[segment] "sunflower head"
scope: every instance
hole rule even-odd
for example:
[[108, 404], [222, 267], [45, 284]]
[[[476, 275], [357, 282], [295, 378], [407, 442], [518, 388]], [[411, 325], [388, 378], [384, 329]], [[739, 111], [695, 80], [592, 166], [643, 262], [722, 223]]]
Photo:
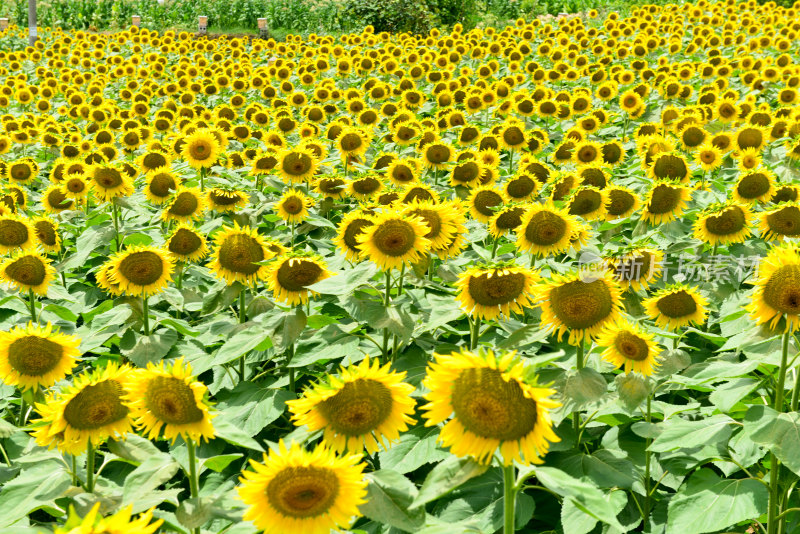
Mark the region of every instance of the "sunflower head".
[[732, 197], [742, 203], [749, 204], [768, 201], [775, 194], [775, 175], [770, 171], [764, 168], [760, 168], [746, 173], [742, 173], [732, 192]]
[[713, 245], [720, 243], [725, 244], [742, 242], [750, 233], [750, 226], [752, 215], [748, 206], [736, 203], [728, 202], [726, 203], [709, 206], [698, 218], [695, 224], [694, 234], [696, 238]]
[[463, 309], [469, 314], [484, 319], [491, 320], [502, 314], [507, 317], [514, 313], [522, 313], [523, 309], [531, 307], [535, 283], [539, 281], [539, 276], [535, 271], [509, 263], [500, 263], [492, 265], [474, 267], [460, 275], [456, 285], [459, 291], [456, 297]]
[[167, 204], [167, 206], [162, 213], [162, 219], [166, 221], [175, 221], [184, 223], [202, 217], [206, 209], [206, 201], [199, 188], [190, 188], [179, 186]]
[[172, 195], [177, 189], [181, 180], [168, 169], [164, 168], [158, 168], [147, 173], [144, 191], [147, 198], [154, 204], [161, 205], [167, 202]]
[[655, 321], [659, 326], [673, 331], [690, 324], [699, 324], [705, 321], [707, 314], [706, 307], [709, 303], [695, 288], [682, 284], [668, 286], [657, 292], [642, 303], [649, 317]]
[[77, 337], [54, 332], [50, 322], [44, 327], [30, 323], [24, 327], [18, 326], [8, 332], [0, 332], [0, 377], [5, 384], [26, 389], [34, 387], [48, 388], [65, 377], [76, 365], [80, 354], [79, 347], [80, 341]]
[[597, 344], [604, 349], [602, 355], [603, 359], [618, 367], [624, 367], [625, 372], [637, 372], [645, 376], [649, 376], [653, 374], [655, 367], [659, 365], [658, 358], [661, 352], [661, 348], [657, 346], [653, 340], [653, 335], [625, 321], [619, 321], [604, 329], [597, 337]]
[[287, 189], [275, 204], [275, 210], [280, 218], [290, 224], [296, 224], [301, 222], [308, 218], [310, 214], [309, 210], [313, 205], [313, 199], [299, 190], [291, 189]]
[[42, 296], [46, 295], [48, 286], [55, 276], [55, 270], [48, 259], [37, 252], [29, 251], [18, 251], [0, 263], [0, 279], [21, 292], [31, 291]]
[[766, 324], [773, 330], [781, 324], [784, 332], [793, 332], [800, 328], [800, 252], [794, 243], [772, 248], [759, 265], [758, 277], [755, 283], [755, 297], [748, 308], [752, 318], [759, 324]]
[[308, 300], [310, 291], [307, 287], [328, 278], [332, 275], [320, 257], [316, 255], [298, 252], [293, 252], [276, 259], [270, 266], [268, 275], [268, 285], [274, 296], [275, 300], [284, 302], [291, 306], [305, 304]]
[[570, 241], [577, 227], [577, 220], [566, 211], [555, 207], [552, 203], [538, 204], [532, 205], [523, 217], [521, 223], [516, 229], [516, 244], [518, 249], [529, 252], [539, 257], [557, 254], [566, 251], [570, 245]]
[[786, 238], [790, 238], [800, 236], [800, 203], [794, 202], [788, 202], [772, 210], [761, 213], [760, 218], [759, 228], [764, 239], [771, 240]]
[[178, 225], [166, 241], [165, 248], [171, 256], [180, 261], [187, 262], [198, 262], [207, 256], [209, 252], [206, 238], [193, 227], [184, 223]]
[[220, 189], [222, 188], [215, 188], [208, 191], [206, 199], [208, 204], [212, 210], [222, 213], [230, 213], [242, 209], [247, 206], [249, 199], [247, 194], [243, 191]]
[[25, 250], [34, 247], [36, 243], [35, 239], [36, 233], [29, 219], [13, 214], [0, 215], [0, 253], [5, 253], [17, 250]]
[[106, 164], [100, 164], [92, 167], [89, 172], [93, 192], [96, 198], [100, 201], [108, 201], [116, 197], [125, 196], [129, 196], [134, 192], [134, 188], [129, 176], [124, 170], [118, 167]]
[[171, 276], [174, 266], [174, 259], [162, 249], [150, 246], [134, 246], [114, 254], [108, 261], [109, 269], [107, 273], [110, 281], [118, 286], [120, 291], [130, 296], [151, 295], [161, 292], [171, 280]]
[[356, 237], [362, 257], [370, 259], [383, 270], [388, 270], [400, 266], [405, 263], [415, 263], [430, 247], [430, 242], [425, 236], [431, 230], [421, 218], [407, 215], [400, 211], [390, 210], [371, 216], [372, 225], [364, 227], [361, 233]]
[[642, 218], [655, 224], [660, 224], [669, 222], [681, 215], [686, 207], [687, 202], [691, 197], [691, 189], [685, 186], [676, 183], [662, 182], [653, 186], [648, 193], [642, 214]]
[[334, 242], [345, 255], [349, 261], [358, 261], [360, 258], [361, 249], [357, 238], [365, 228], [373, 224], [371, 216], [360, 211], [352, 211], [344, 216], [340, 222], [338, 228], [337, 235]]
[[291, 150], [284, 150], [278, 153], [277, 158], [277, 164], [278, 172], [281, 177], [286, 183], [291, 184], [301, 182], [307, 180], [315, 174], [318, 165], [318, 161], [311, 151], [307, 149], [298, 148]]
[[221, 152], [221, 147], [218, 139], [211, 130], [203, 128], [199, 128], [184, 138], [181, 153], [182, 157], [188, 162], [190, 166], [197, 169], [204, 168], [208, 169], [214, 165], [219, 157]]
[[58, 231], [58, 224], [50, 218], [41, 216], [33, 219], [32, 223], [38, 243], [42, 250], [46, 253], [58, 253], [61, 249], [61, 238]]
[[607, 196], [606, 213], [607, 220], [612, 220], [624, 218], [629, 216], [633, 213], [640, 207], [641, 201], [637, 194], [629, 189], [619, 186], [612, 186], [605, 191]]
[[271, 251], [264, 240], [255, 229], [246, 226], [241, 227], [235, 222], [233, 227], [225, 227], [214, 236], [214, 245], [210, 267], [219, 278], [223, 279], [230, 285], [237, 282], [253, 286], [258, 280], [267, 278], [268, 267], [261, 263], [274, 257], [275, 253]]
[[632, 287], [634, 289], [646, 288], [661, 276], [663, 265], [663, 252], [649, 248], [635, 247], [629, 251], [612, 258], [608, 262], [608, 267], [612, 272], [615, 280], [624, 288]]

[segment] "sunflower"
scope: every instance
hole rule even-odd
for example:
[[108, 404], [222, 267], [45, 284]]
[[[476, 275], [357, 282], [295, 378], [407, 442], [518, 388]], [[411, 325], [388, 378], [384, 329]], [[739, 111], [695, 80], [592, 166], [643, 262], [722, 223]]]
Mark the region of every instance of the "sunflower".
[[498, 238], [518, 228], [522, 223], [522, 218], [526, 211], [526, 205], [517, 203], [505, 207], [497, 211], [493, 217], [489, 220], [489, 232], [493, 237]]
[[433, 169], [444, 169], [447, 167], [448, 163], [452, 161], [455, 153], [454, 149], [448, 144], [440, 142], [435, 142], [425, 145], [422, 149], [422, 154], [425, 165]]
[[665, 181], [685, 183], [689, 181], [691, 177], [688, 163], [682, 155], [674, 152], [661, 153], [655, 156], [652, 163], [649, 167], [648, 174], [653, 181]]
[[95, 275], [97, 286], [114, 296], [121, 296], [123, 292], [118, 284], [111, 279], [111, 274], [113, 270], [113, 266], [109, 263], [105, 263], [99, 267]]
[[505, 193], [508, 198], [515, 201], [529, 201], [536, 197], [538, 190], [538, 182], [534, 176], [522, 173], [516, 175], [507, 181], [504, 186]]
[[642, 302], [648, 316], [656, 322], [659, 326], [673, 331], [690, 324], [699, 324], [704, 322], [707, 315], [706, 307], [709, 303], [696, 289], [683, 284], [668, 286]]
[[48, 259], [37, 252], [21, 250], [16, 252], [0, 263], [0, 279], [21, 292], [31, 291], [37, 295], [45, 296], [50, 282], [54, 279], [56, 272]]
[[102, 503], [97, 502], [83, 518], [77, 515], [73, 506], [69, 506], [69, 515], [63, 527], [56, 527], [54, 534], [155, 534], [163, 522], [163, 519], [158, 519], [152, 522], [153, 518], [153, 508], [131, 521], [133, 506], [132, 504], [122, 508], [109, 517], [97, 517]]
[[215, 435], [211, 420], [217, 415], [209, 412], [210, 406], [207, 397], [207, 386], [192, 377], [190, 365], [180, 358], [168, 365], [162, 360], [157, 366], [150, 362], [145, 369], [138, 369], [131, 372], [128, 381], [126, 400], [130, 410], [130, 416], [138, 428], [150, 439], [158, 438], [163, 426], [163, 438], [174, 441], [178, 436], [198, 442], [204, 438], [210, 441]]
[[50, 218], [42, 216], [37, 216], [31, 222], [40, 248], [46, 253], [58, 253], [61, 249], [61, 238], [58, 231], [58, 224]]
[[318, 161], [309, 149], [296, 148], [292, 150], [286, 150], [280, 151], [277, 155], [277, 166], [279, 175], [286, 183], [291, 184], [307, 180], [315, 174], [318, 165]]
[[5, 175], [11, 183], [22, 185], [30, 184], [36, 179], [39, 169], [38, 165], [33, 159], [27, 158], [9, 162], [5, 171]]
[[495, 210], [501, 207], [506, 199], [503, 193], [492, 185], [485, 185], [473, 189], [469, 197], [468, 202], [470, 209], [470, 213], [474, 219], [487, 224], [495, 214]]
[[267, 275], [268, 287], [273, 293], [275, 300], [294, 306], [308, 302], [310, 291], [307, 287], [330, 277], [332, 273], [327, 269], [325, 264], [319, 256], [299, 253], [290, 253], [272, 262]]
[[704, 172], [709, 172], [718, 168], [722, 165], [723, 151], [717, 147], [710, 141], [705, 141], [697, 150], [695, 156], [695, 160]]
[[601, 347], [605, 349], [602, 353], [602, 358], [618, 367], [624, 367], [625, 373], [637, 372], [645, 376], [652, 375], [655, 367], [659, 365], [658, 358], [662, 350], [653, 340], [653, 335], [626, 321], [620, 321], [607, 327], [597, 336], [596, 343]]
[[234, 190], [228, 190], [219, 188], [215, 188], [209, 190], [206, 196], [207, 203], [212, 210], [222, 213], [232, 213], [242, 209], [248, 205], [249, 198], [245, 192]]
[[177, 189], [180, 183], [180, 178], [176, 176], [173, 172], [165, 168], [160, 168], [148, 172], [145, 179], [144, 194], [153, 204], [162, 205], [168, 201], [171, 196]]
[[650, 189], [644, 202], [645, 206], [642, 212], [642, 219], [657, 225], [675, 220], [679, 216], [683, 213], [687, 203], [691, 197], [691, 189], [685, 186], [676, 183], [662, 182], [655, 185]]
[[248, 507], [242, 518], [250, 521], [267, 534], [283, 534], [289, 532], [308, 534], [327, 534], [333, 529], [346, 529], [355, 517], [361, 517], [359, 506], [366, 502], [367, 482], [363, 476], [364, 465], [361, 453], [339, 457], [331, 450], [320, 444], [311, 452], [307, 452], [293, 441], [288, 449], [281, 439], [277, 448], [264, 455], [263, 464], [250, 459], [251, 469], [243, 472], [238, 489], [239, 496]]
[[742, 173], [732, 192], [732, 197], [739, 202], [747, 204], [751, 204], [768, 201], [774, 195], [775, 189], [775, 174], [764, 168], [760, 168], [747, 173]]
[[354, 262], [360, 259], [361, 250], [357, 238], [363, 231], [365, 227], [371, 226], [373, 223], [369, 215], [361, 211], [354, 211], [344, 215], [338, 226], [337, 235], [333, 241], [336, 245], [345, 255], [349, 261]]
[[589, 272], [577, 272], [565, 275], [553, 274], [550, 279], [542, 283], [536, 292], [536, 300], [542, 311], [541, 322], [543, 326], [557, 333], [559, 341], [565, 332], [569, 332], [569, 344], [576, 345], [582, 343], [585, 338], [596, 336], [603, 326], [617, 320], [620, 316], [621, 298], [621, 289], [610, 272], [593, 271]]
[[72, 208], [75, 202], [64, 194], [60, 185], [56, 184], [52, 184], [42, 193], [41, 200], [45, 211], [49, 213], [59, 213], [71, 208]]
[[171, 276], [174, 266], [174, 259], [162, 249], [150, 246], [132, 246], [111, 256], [107, 262], [110, 267], [107, 273], [109, 281], [117, 285], [120, 291], [129, 296], [146, 296], [156, 294], [162, 291], [171, 280]]
[[361, 257], [370, 259], [383, 270], [389, 270], [407, 263], [415, 263], [430, 247], [430, 241], [424, 237], [431, 229], [421, 218], [405, 214], [401, 211], [391, 210], [372, 216], [372, 225], [363, 228], [360, 234], [355, 237], [361, 251]]
[[800, 236], [800, 203], [796, 202], [787, 202], [772, 210], [763, 212], [759, 216], [759, 228], [762, 238], [766, 240], [776, 240], [786, 238], [792, 238]]
[[771, 248], [759, 265], [754, 297], [747, 308], [752, 318], [759, 324], [767, 324], [770, 329], [775, 329], [784, 318], [783, 332], [793, 332], [800, 328], [800, 254], [797, 244], [793, 243]]
[[134, 193], [134, 187], [130, 180], [127, 173], [122, 169], [108, 164], [94, 165], [89, 171], [89, 176], [95, 198], [99, 201], [108, 201], [116, 197], [129, 196]]
[[548, 202], [544, 204], [533, 204], [522, 218], [522, 223], [516, 228], [516, 245], [519, 250], [531, 253], [539, 257], [558, 254], [567, 250], [577, 227], [577, 221], [572, 215]]
[[198, 262], [203, 259], [208, 255], [209, 251], [206, 238], [202, 235], [193, 227], [182, 222], [171, 234], [167, 240], [164, 247], [172, 257], [179, 261], [186, 262]]
[[302, 222], [310, 216], [309, 210], [313, 205], [313, 199], [305, 194], [301, 191], [293, 189], [287, 189], [279, 199], [275, 203], [274, 208], [279, 218], [290, 224], [296, 224]]
[[172, 162], [171, 158], [164, 152], [160, 150], [149, 150], [140, 156], [136, 160], [141, 172], [147, 173], [160, 168], [169, 168]]
[[450, 242], [457, 229], [457, 224], [463, 221], [463, 216], [457, 203], [451, 201], [439, 203], [432, 200], [414, 200], [404, 209], [402, 213], [421, 219], [431, 229], [423, 236], [430, 241], [431, 249], [440, 249]]
[[567, 201], [568, 214], [576, 216], [588, 221], [605, 218], [606, 214], [606, 205], [607, 201], [605, 192], [596, 187], [588, 186], [581, 186], [573, 191]]
[[53, 326], [49, 322], [43, 327], [29, 322], [26, 327], [18, 326], [8, 332], [0, 332], [0, 377], [6, 385], [19, 387], [24, 390], [31, 388], [47, 389], [67, 376], [77, 364], [77, 359], [81, 354], [79, 350], [80, 339], [75, 336], [53, 332]]
[[737, 161], [738, 159], [737, 167], [740, 172], [746, 173], [759, 167], [762, 163], [761, 151], [754, 148], [748, 148], [740, 151], [738, 154]]
[[0, 215], [0, 253], [7, 253], [12, 251], [25, 250], [32, 248], [36, 245], [35, 237], [36, 233], [31, 220], [21, 216], [13, 214]]
[[344, 127], [335, 139], [335, 145], [343, 156], [362, 156], [367, 150], [370, 144], [370, 138], [366, 131], [361, 129], [350, 127]]
[[606, 207], [606, 217], [609, 221], [628, 217], [640, 208], [641, 201], [637, 194], [630, 189], [620, 186], [611, 186], [605, 190], [607, 200]]
[[266, 279], [269, 268], [261, 263], [274, 257], [274, 253], [268, 248], [266, 243], [256, 230], [247, 226], [241, 227], [235, 222], [233, 227], [223, 227], [214, 237], [214, 245], [211, 262], [209, 266], [218, 278], [225, 280], [228, 285], [239, 282], [253, 287], [259, 279]]
[[50, 448], [57, 446], [63, 452], [74, 455], [78, 455], [86, 451], [89, 444], [96, 447], [109, 438], [124, 438], [132, 429], [127, 402], [124, 398], [127, 377], [131, 370], [128, 366], [119, 367], [112, 362], [102, 369], [96, 369], [78, 376], [71, 385], [56, 393], [48, 395], [44, 403], [35, 405], [41, 418], [31, 422], [37, 429], [32, 433], [38, 445]]
[[74, 200], [80, 201], [86, 198], [90, 189], [90, 185], [89, 181], [85, 175], [80, 173], [71, 173], [65, 177], [61, 185], [61, 192], [66, 198]]
[[662, 275], [664, 257], [663, 252], [654, 249], [639, 247], [612, 258], [608, 262], [608, 266], [617, 282], [624, 288], [631, 287], [636, 290], [641, 289], [646, 289]]
[[736, 243], [743, 242], [751, 233], [750, 227], [752, 216], [750, 209], [745, 205], [729, 202], [721, 204], [715, 204], [705, 209], [700, 215], [694, 225], [694, 237], [711, 245]]
[[181, 156], [188, 162], [190, 166], [196, 169], [209, 168], [214, 165], [221, 153], [221, 147], [218, 139], [210, 129], [200, 128], [183, 138], [184, 143], [181, 150]]
[[402, 381], [407, 372], [392, 372], [388, 363], [382, 367], [377, 359], [366, 357], [359, 364], [341, 369], [339, 375], [328, 375], [320, 382], [307, 388], [300, 399], [286, 402], [297, 426], [307, 426], [309, 431], [324, 430], [324, 443], [337, 452], [361, 453], [365, 447], [371, 455], [381, 448], [387, 449], [414, 421], [412, 417], [416, 402], [411, 396], [415, 387]]
[[348, 193], [354, 198], [360, 201], [366, 201], [375, 197], [381, 190], [384, 186], [378, 175], [367, 175], [359, 178], [356, 178], [348, 184]]
[[539, 275], [533, 270], [515, 265], [511, 262], [491, 265], [472, 267], [460, 275], [455, 285], [458, 290], [456, 298], [467, 314], [483, 319], [492, 320], [501, 314], [506, 317], [510, 317], [511, 313], [522, 313], [524, 309], [532, 307], [532, 300], [535, 283], [540, 280]]
[[427, 427], [446, 422], [440, 432], [439, 441], [458, 457], [471, 456], [481, 463], [490, 463], [496, 451], [501, 454], [504, 466], [516, 461], [523, 464], [542, 463], [542, 458], [548, 451], [550, 442], [561, 441], [553, 431], [550, 411], [561, 405], [552, 398], [556, 390], [538, 386], [514, 351], [497, 355], [490, 350], [476, 352], [465, 351], [447, 355], [435, 354], [435, 362], [430, 363], [423, 384], [430, 391], [423, 397], [430, 402], [422, 407]]
[[417, 180], [419, 176], [419, 166], [417, 160], [403, 159], [395, 159], [389, 164], [385, 174], [392, 183], [401, 187], [413, 182]]

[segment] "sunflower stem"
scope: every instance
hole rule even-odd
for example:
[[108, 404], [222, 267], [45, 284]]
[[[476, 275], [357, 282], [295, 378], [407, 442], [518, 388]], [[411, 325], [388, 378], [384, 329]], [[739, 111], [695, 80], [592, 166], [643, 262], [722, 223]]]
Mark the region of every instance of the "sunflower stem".
[[470, 350], [475, 350], [478, 345], [480, 333], [480, 319], [477, 317], [472, 318], [472, 317], [468, 315], [468, 320], [470, 327]]
[[18, 417], [18, 422], [17, 427], [23, 427], [25, 423], [25, 413], [27, 409], [26, 399], [20, 393], [20, 411]]
[[75, 454], [71, 455], [71, 469], [72, 485], [74, 486], [78, 486], [77, 464], [77, 460]]
[[29, 305], [32, 322], [37, 323], [36, 310], [36, 298], [34, 293], [32, 289], [29, 289], [28, 294], [29, 292]]
[[291, 226], [291, 235], [290, 248], [292, 248], [294, 247], [295, 237], [295, 223], [292, 223]]
[[86, 486], [86, 490], [90, 493], [94, 492], [95, 458], [95, 449], [90, 439], [87, 447], [87, 456], [86, 477], [87, 481]]
[[[581, 430], [580, 412], [576, 410], [573, 414], [573, 425], [574, 431], [576, 435], [576, 447], [579, 447], [580, 443], [580, 428]], [[576, 350], [577, 357], [576, 366], [578, 372], [583, 369], [584, 365], [584, 349], [583, 340], [580, 340]]]
[[513, 164], [514, 152], [512, 148], [510, 151], [509, 149], [509, 160], [508, 171], [509, 175], [513, 174], [512, 170], [513, 168]]
[[[388, 269], [385, 274], [385, 289], [383, 302], [384, 306], [388, 308], [391, 298], [391, 273]], [[388, 362], [389, 351], [388, 353], [389, 336], [389, 332], [388, 328], [383, 328], [382, 358], [384, 363]]]
[[495, 258], [500, 238], [499, 234], [498, 236], [495, 236], [491, 252], [491, 257], [492, 261]]
[[714, 244], [712, 250], [711, 257], [713, 262], [713, 258], [717, 255], [718, 243], [719, 242], [715, 243]]
[[[190, 489], [190, 497], [195, 500], [199, 498], [199, 485], [196, 461], [196, 448], [194, 442], [191, 438], [187, 438], [186, 441], [188, 452], [189, 475]], [[199, 534], [201, 528], [197, 527], [191, 530], [194, 534]]]
[[[0, 445], [0, 454], [2, 454], [3, 459], [6, 465], [10, 467], [11, 463], [9, 459], [5, 449], [2, 444], [1, 442]], [[73, 466], [73, 473], [74, 471], [75, 470]], [[74, 463], [74, 458], [73, 461]]]
[[150, 335], [149, 314], [149, 310], [148, 297], [145, 293], [142, 297], [143, 309], [143, 329], [145, 337]]
[[397, 295], [398, 297], [403, 294], [404, 284], [404, 278], [406, 266], [404, 262], [401, 266], [400, 274], [398, 280], [398, 290]]
[[515, 469], [513, 464], [503, 467], [504, 491], [504, 521], [503, 534], [513, 534], [515, 531], [515, 505], [516, 495], [518, 490], [515, 484]]
[[795, 378], [795, 382], [792, 394], [790, 405], [790, 411], [793, 412], [798, 411], [798, 405], [800, 401], [800, 375], [796, 367], [794, 374]]
[[116, 252], [120, 250], [121, 242], [120, 244], [119, 226], [119, 222], [118, 209], [115, 201], [112, 197], [111, 201], [112, 217], [115, 235]]
[[[290, 392], [294, 393], [296, 389], [295, 380], [295, 371], [294, 367], [289, 367]], [[288, 366], [291, 362], [294, 356], [295, 350], [295, 346], [292, 342], [289, 347], [289, 353], [286, 364]]]
[[[770, 451], [770, 469], [769, 492], [768, 519], [767, 524], [768, 534], [775, 534], [778, 532], [779, 522], [777, 518], [781, 512], [779, 500], [781, 496], [779, 489], [780, 462], [774, 453]], [[781, 363], [779, 371], [773, 407], [779, 413], [783, 412], [784, 402], [784, 391], [790, 334], [788, 331], [783, 335], [782, 346]]]
[[[645, 472], [644, 476], [645, 496], [643, 507], [643, 513], [644, 531], [648, 531], [649, 518], [651, 502], [651, 479], [650, 475], [651, 465], [651, 452], [649, 448], [652, 442], [651, 438], [646, 438], [645, 457]], [[651, 421], [651, 410], [652, 392], [647, 395], [646, 414], [646, 421], [649, 425]]]
[[243, 287], [240, 293], [239, 298], [239, 323], [243, 324], [247, 321], [246, 312], [246, 287]]
[[201, 167], [200, 170], [200, 183], [201, 191], [205, 191], [205, 182], [206, 172], [207, 172], [205, 167]]

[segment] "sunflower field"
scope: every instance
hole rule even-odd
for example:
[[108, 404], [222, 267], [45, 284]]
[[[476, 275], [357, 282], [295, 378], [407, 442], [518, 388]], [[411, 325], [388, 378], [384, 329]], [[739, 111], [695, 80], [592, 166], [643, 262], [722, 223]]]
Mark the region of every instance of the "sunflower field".
[[626, 17], [592, 12], [550, 21], [522, 20], [504, 28], [433, 30], [423, 35], [376, 33], [373, 28], [341, 36], [290, 36], [286, 41], [215, 38], [137, 28], [107, 35], [45, 28], [33, 47], [25, 47], [28, 31], [12, 25], [0, 37], [0, 533], [369, 533], [800, 533], [800, 98], [800, 10], [768, 4], [700, 1], [695, 4], [640, 6]]

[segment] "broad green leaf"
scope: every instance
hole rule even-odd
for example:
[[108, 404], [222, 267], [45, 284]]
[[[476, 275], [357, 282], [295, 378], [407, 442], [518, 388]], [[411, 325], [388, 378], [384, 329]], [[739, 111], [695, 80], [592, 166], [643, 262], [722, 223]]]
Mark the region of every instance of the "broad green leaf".
[[233, 454], [228, 454], [215, 456], [208, 458], [202, 460], [202, 466], [216, 472], [222, 472], [231, 462], [235, 461], [244, 455], [239, 453], [235, 453]]
[[139, 463], [143, 462], [149, 458], [155, 456], [163, 456], [168, 457], [169, 455], [161, 451], [149, 440], [136, 434], [130, 434], [123, 440], [108, 440], [107, 445], [110, 451], [114, 454], [129, 461]]
[[773, 453], [785, 466], [796, 474], [800, 475], [800, 426], [800, 413], [796, 412], [790, 413], [780, 413], [769, 407], [760, 405], [756, 405], [749, 408], [744, 418], [744, 432], [755, 443], [763, 446]]
[[336, 274], [333, 276], [315, 284], [308, 286], [309, 290], [322, 294], [333, 295], [345, 295], [350, 294], [373, 278], [377, 271], [377, 267], [371, 262], [364, 261], [360, 263], [353, 268]]
[[286, 409], [286, 401], [297, 398], [293, 393], [283, 389], [269, 389], [251, 382], [240, 382], [232, 391], [220, 394], [217, 408], [224, 414], [225, 421], [233, 424], [249, 436], [254, 436], [264, 428], [281, 416]]
[[178, 471], [179, 465], [170, 455], [160, 455], [147, 458], [132, 472], [126, 477], [123, 488], [122, 505], [133, 504], [133, 513], [138, 513], [147, 509], [154, 504], [147, 499], [149, 494], [171, 479]]
[[253, 350], [265, 350], [271, 346], [271, 342], [270, 335], [261, 328], [255, 327], [242, 330], [234, 335], [220, 347], [214, 356], [214, 365], [223, 365], [239, 358]]
[[470, 458], [461, 458], [451, 455], [433, 468], [426, 478], [420, 489], [419, 493], [411, 505], [411, 508], [416, 508], [439, 498], [453, 490], [468, 480], [482, 474], [488, 470], [488, 466], [479, 463]]
[[259, 451], [263, 451], [261, 445], [245, 432], [233, 423], [229, 421], [226, 412], [221, 412], [212, 422], [215, 432], [216, 437], [235, 445]]
[[390, 466], [393, 470], [403, 474], [414, 471], [423, 465], [448, 458], [450, 454], [437, 446], [436, 441], [440, 431], [437, 427], [429, 428], [419, 426], [401, 434], [399, 440], [389, 449], [379, 454], [382, 465]]
[[71, 484], [71, 480], [63, 465], [53, 461], [47, 461], [27, 466], [18, 477], [5, 484], [0, 495], [0, 502], [2, 502], [2, 514], [0, 514], [0, 526], [3, 530], [26, 517], [30, 513], [41, 508], [58, 508], [54, 501], [63, 496]]
[[667, 531], [685, 534], [698, 534], [718, 531], [744, 521], [756, 519], [767, 511], [768, 489], [758, 481], [750, 479], [721, 479], [711, 469], [703, 468], [694, 473], [688, 481], [669, 501], [668, 512]]
[[290, 345], [294, 344], [302, 333], [307, 323], [306, 315], [300, 307], [290, 312], [285, 312], [275, 328], [272, 337], [272, 342], [278, 352], [283, 352], [288, 349]]
[[[574, 534], [587, 534], [593, 530], [598, 520], [585, 512], [577, 505], [573, 497], [568, 497], [564, 499], [561, 510], [561, 522], [565, 533]], [[628, 500], [624, 491], [613, 491], [605, 494], [605, 497], [611, 504], [618, 514], [623, 510]]]
[[213, 516], [213, 500], [209, 498], [201, 498], [197, 499], [190, 499], [182, 501], [175, 513], [176, 517], [184, 527], [191, 529], [197, 528], [206, 524]]
[[567, 378], [564, 388], [564, 396], [578, 406], [599, 400], [607, 390], [607, 384], [604, 377], [592, 368], [586, 367], [581, 369]]
[[149, 363], [154, 363], [163, 359], [178, 340], [178, 335], [176, 331], [169, 329], [160, 329], [158, 333], [155, 333], [148, 336], [135, 336], [135, 343], [131, 346], [125, 346], [120, 342], [120, 351], [133, 363], [139, 367], [144, 367]]
[[620, 400], [625, 407], [630, 411], [635, 410], [647, 397], [649, 393], [649, 388], [646, 379], [636, 373], [628, 373], [626, 374], [621, 374], [616, 377], [616, 385]]
[[661, 432], [655, 439], [651, 445], [650, 450], [654, 452], [662, 452], [671, 451], [683, 448], [690, 448], [710, 445], [727, 441], [733, 431], [734, 420], [725, 415], [720, 414], [694, 421], [677, 418], [670, 419], [659, 425]]
[[715, 387], [714, 391], [710, 394], [709, 399], [721, 412], [730, 412], [739, 401], [751, 392], [759, 385], [759, 381], [753, 378], [744, 377], [734, 379], [719, 385]]
[[362, 514], [371, 519], [394, 527], [406, 532], [417, 532], [425, 523], [426, 512], [424, 508], [410, 509], [412, 503], [417, 495], [417, 489], [408, 479], [401, 474], [391, 470], [383, 469], [364, 476], [368, 482], [366, 502], [359, 507]]

